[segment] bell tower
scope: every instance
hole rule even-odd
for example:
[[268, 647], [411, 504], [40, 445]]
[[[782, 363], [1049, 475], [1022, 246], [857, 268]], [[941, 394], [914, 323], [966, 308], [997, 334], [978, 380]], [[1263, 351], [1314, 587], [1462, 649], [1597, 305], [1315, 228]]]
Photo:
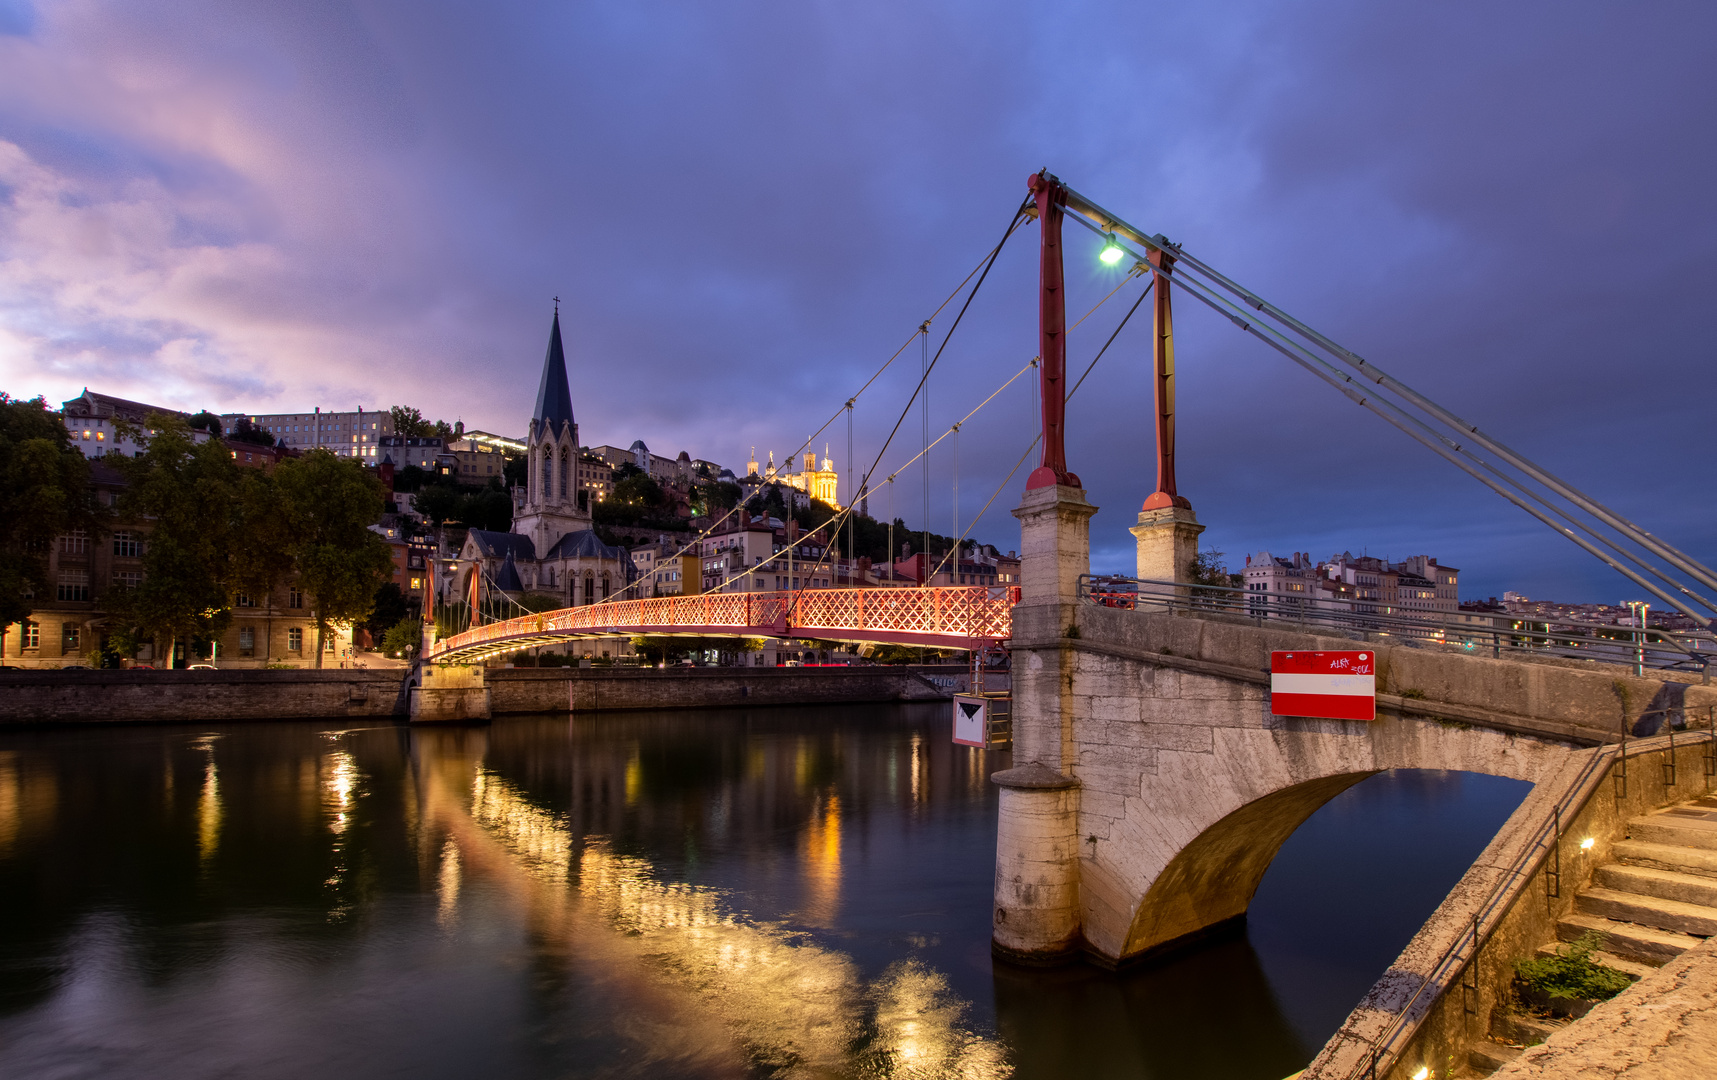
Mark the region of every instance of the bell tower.
[[572, 532], [591, 529], [592, 517], [588, 502], [580, 502], [581, 490], [577, 477], [579, 450], [578, 431], [572, 408], [557, 302], [534, 412], [528, 430], [526, 484], [515, 492], [514, 533], [531, 537], [538, 557], [544, 556], [562, 537]]

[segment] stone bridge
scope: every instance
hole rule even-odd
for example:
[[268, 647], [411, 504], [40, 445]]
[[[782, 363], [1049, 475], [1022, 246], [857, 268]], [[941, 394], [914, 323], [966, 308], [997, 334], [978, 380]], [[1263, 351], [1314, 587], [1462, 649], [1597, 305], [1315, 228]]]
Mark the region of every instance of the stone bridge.
[[[1359, 647], [1352, 637], [1218, 616], [1200, 618], [1079, 603], [1078, 578], [1089, 569], [1088, 523], [1095, 510], [1078, 487], [1057, 484], [1028, 490], [1021, 505], [1023, 594], [1013, 619], [1015, 767], [994, 777], [1001, 788], [994, 921], [995, 951], [1018, 961], [1048, 962], [1084, 952], [1101, 964], [1121, 964], [1195, 940], [1243, 916], [1264, 873], [1285, 839], [1323, 804], [1358, 781], [1387, 769], [1462, 770], [1540, 782], [1556, 774], [1577, 750], [1656, 729], [1666, 696], [1702, 721], [1717, 692], [1677, 676], [1563, 660], [1479, 657], [1433, 644], [1374, 637]], [[1377, 652], [1378, 719], [1369, 722], [1271, 717], [1268, 656], [1272, 650], [1355, 649]], [[1189, 508], [1145, 510], [1137, 528], [1140, 577], [1184, 581], [1200, 529]]]

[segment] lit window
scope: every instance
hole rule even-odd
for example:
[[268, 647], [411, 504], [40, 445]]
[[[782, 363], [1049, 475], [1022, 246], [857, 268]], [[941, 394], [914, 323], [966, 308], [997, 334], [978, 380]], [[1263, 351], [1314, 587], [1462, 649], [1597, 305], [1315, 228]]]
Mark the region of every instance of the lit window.
[[37, 622], [26, 620], [23, 624], [22, 647], [28, 649], [35, 649], [40, 647], [40, 626]]
[[301, 651], [303, 642], [303, 630], [299, 628], [289, 628], [287, 632], [287, 648], [291, 651]]

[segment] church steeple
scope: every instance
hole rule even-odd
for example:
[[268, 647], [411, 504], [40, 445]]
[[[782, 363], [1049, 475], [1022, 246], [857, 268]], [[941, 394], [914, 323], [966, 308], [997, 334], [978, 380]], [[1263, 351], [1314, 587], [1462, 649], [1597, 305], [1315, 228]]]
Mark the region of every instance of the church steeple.
[[550, 431], [558, 433], [563, 426], [575, 424], [564, 352], [558, 316], [557, 303], [533, 418], [539, 431]]

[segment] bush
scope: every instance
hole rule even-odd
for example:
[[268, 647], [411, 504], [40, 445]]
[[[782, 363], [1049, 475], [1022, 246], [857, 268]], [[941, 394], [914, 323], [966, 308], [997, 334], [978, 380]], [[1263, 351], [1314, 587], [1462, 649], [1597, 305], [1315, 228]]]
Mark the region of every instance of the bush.
[[416, 649], [421, 645], [423, 626], [422, 621], [417, 619], [405, 619], [396, 623], [387, 631], [382, 640], [381, 651], [386, 656], [406, 656], [406, 648]]
[[1591, 930], [1555, 956], [1522, 961], [1516, 964], [1517, 982], [1523, 990], [1549, 999], [1588, 1000], [1608, 1000], [1631, 985], [1631, 979], [1626, 974], [1591, 960], [1590, 953], [1601, 949], [1607, 935]]

